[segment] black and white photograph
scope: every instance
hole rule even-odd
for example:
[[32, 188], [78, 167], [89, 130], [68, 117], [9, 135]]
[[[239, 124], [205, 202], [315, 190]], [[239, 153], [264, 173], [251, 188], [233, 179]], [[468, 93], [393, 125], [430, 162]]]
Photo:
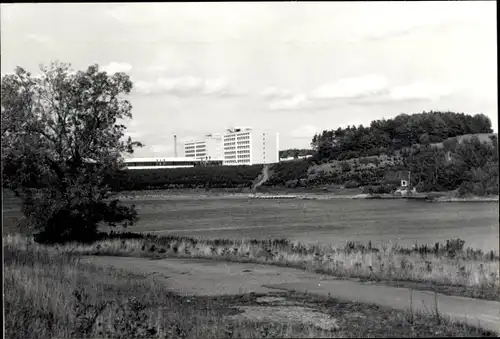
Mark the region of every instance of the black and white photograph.
[[237, 1], [217, 2], [1, 3], [0, 8], [3, 337], [10, 339], [131, 339], [500, 337], [500, 285], [497, 1]]

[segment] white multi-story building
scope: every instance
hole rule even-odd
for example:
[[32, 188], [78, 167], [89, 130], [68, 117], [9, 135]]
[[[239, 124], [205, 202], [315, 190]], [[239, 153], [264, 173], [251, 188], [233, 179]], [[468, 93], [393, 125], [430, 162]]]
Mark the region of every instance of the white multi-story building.
[[223, 165], [243, 165], [264, 164], [275, 163], [279, 161], [279, 134], [263, 130], [257, 130], [246, 127], [236, 127], [227, 129], [223, 136]]
[[199, 140], [188, 141], [184, 145], [184, 149], [185, 157], [206, 160], [223, 160], [222, 143], [222, 136], [217, 133], [213, 134], [207, 134], [203, 139]]

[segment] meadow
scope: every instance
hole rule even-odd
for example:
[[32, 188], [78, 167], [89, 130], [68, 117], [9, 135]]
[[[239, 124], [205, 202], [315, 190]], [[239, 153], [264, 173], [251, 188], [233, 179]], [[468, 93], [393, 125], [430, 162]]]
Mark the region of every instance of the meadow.
[[[130, 229], [111, 234], [102, 234], [102, 239], [90, 244], [73, 243], [55, 246], [44, 246], [33, 243], [30, 237], [18, 234], [16, 227], [7, 228], [7, 236], [4, 232], [6, 338], [83, 337], [126, 338], [210, 338], [305, 337], [476, 336], [491, 336], [496, 334], [445, 320], [438, 312], [431, 314], [414, 314], [363, 304], [318, 299], [308, 295], [286, 295], [299, 304], [309, 301], [336, 316], [342, 325], [334, 330], [325, 330], [311, 325], [268, 321], [232, 320], [228, 317], [238, 313], [235, 305], [256, 305], [256, 295], [223, 296], [211, 298], [193, 297], [187, 299], [169, 292], [168, 285], [153, 278], [115, 269], [80, 263], [79, 258], [84, 255], [139, 256], [159, 259], [168, 257], [203, 258], [224, 261], [250, 262], [281, 266], [290, 266], [347, 279], [357, 279], [413, 289], [428, 290], [445, 294], [500, 301], [500, 282], [498, 248], [498, 203], [452, 203], [436, 204], [421, 202], [338, 199], [326, 201], [287, 200], [269, 201], [222, 195], [199, 198], [188, 194], [166, 195], [159, 190], [156, 196], [142, 192], [125, 201], [137, 207], [141, 220]], [[4, 221], [14, 226], [19, 218], [19, 205], [11, 198], [4, 202]], [[348, 316], [362, 312], [364, 318]]]
[[[256, 305], [257, 294], [233, 296], [207, 297], [182, 297], [168, 291], [168, 285], [153, 278], [107, 267], [100, 267], [80, 262], [79, 256], [82, 252], [75, 251], [75, 246], [47, 246], [34, 243], [29, 238], [18, 235], [10, 235], [3, 238], [4, 257], [5, 321], [5, 338], [208, 338], [337, 337], [492, 336], [496, 336], [492, 332], [450, 321], [437, 312], [419, 313], [397, 311], [381, 307], [293, 293], [280, 294], [296, 305], [311, 303], [319, 310], [337, 319], [336, 325], [327, 330], [312, 325], [291, 322], [255, 321], [244, 319], [232, 320], [230, 316], [239, 312], [235, 305]], [[123, 245], [122, 241], [113, 241], [114, 246]]]

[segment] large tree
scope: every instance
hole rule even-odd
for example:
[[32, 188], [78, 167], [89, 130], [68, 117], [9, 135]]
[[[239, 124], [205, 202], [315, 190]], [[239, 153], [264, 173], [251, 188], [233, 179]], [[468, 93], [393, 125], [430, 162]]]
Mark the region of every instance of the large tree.
[[133, 153], [134, 147], [143, 145], [123, 136], [126, 129], [124, 121], [131, 118], [131, 104], [124, 98], [133, 89], [129, 76], [123, 73], [108, 74], [99, 70], [96, 64], [83, 71], [73, 72], [68, 64], [54, 62], [48, 67], [42, 65], [40, 74], [35, 76], [19, 66], [13, 74], [2, 76], [1, 87], [2, 151], [2, 186], [11, 189], [22, 200], [22, 209], [27, 221], [40, 241], [91, 240], [96, 233], [100, 223], [131, 225], [138, 218], [133, 207], [121, 206], [106, 183], [108, 178], [116, 173], [122, 165], [123, 153]]

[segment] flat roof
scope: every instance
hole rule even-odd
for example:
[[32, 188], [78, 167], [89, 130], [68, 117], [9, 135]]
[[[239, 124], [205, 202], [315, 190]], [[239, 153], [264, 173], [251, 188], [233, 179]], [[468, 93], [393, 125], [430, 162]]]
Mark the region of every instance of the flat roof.
[[159, 157], [157, 158], [132, 158], [124, 159], [125, 164], [126, 163], [135, 162], [153, 162], [157, 161], [174, 162], [184, 162], [188, 161], [199, 162], [200, 160], [201, 159], [197, 159], [188, 157]]

